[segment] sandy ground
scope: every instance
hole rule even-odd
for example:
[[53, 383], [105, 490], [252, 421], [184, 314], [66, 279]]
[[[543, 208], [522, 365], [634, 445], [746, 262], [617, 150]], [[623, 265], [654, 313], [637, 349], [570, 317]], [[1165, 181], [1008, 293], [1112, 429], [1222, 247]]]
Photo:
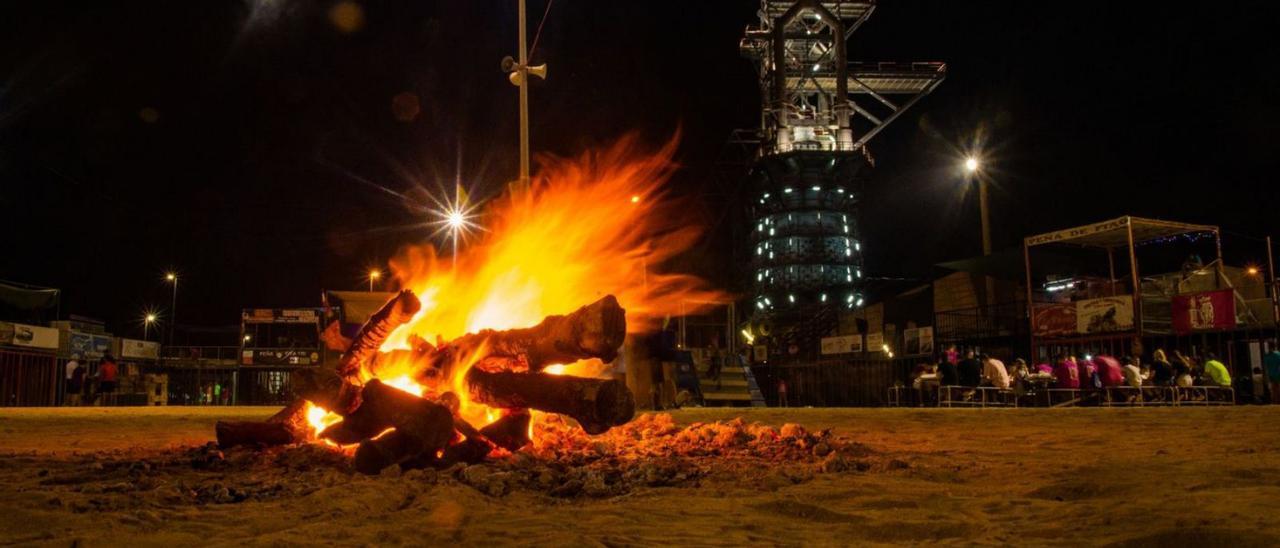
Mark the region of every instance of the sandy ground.
[[0, 409], [0, 544], [41, 545], [354, 545], [461, 543], [467, 545], [795, 545], [944, 544], [1280, 546], [1280, 407], [1231, 408], [958, 410], [900, 409], [687, 410], [674, 414], [681, 423], [741, 418], [774, 425], [795, 422], [862, 443], [875, 453], [867, 469], [833, 472], [758, 462], [724, 466], [695, 480], [670, 487], [642, 487], [614, 497], [559, 497], [517, 488], [498, 497], [488, 496], [445, 473], [413, 471], [365, 478], [313, 459], [283, 454], [266, 460], [245, 452], [227, 455], [228, 467], [201, 468], [199, 446], [212, 439], [213, 423], [220, 418], [252, 419], [269, 417], [273, 408]]

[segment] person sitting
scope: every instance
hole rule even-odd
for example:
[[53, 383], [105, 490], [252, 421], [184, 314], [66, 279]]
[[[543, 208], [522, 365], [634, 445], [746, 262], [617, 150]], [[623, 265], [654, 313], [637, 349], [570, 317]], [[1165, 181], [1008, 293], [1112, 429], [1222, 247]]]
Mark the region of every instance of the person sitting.
[[1227, 368], [1218, 358], [1216, 354], [1211, 352], [1206, 355], [1206, 360], [1204, 364], [1204, 377], [1207, 385], [1211, 386], [1228, 387], [1232, 387], [1232, 378]]
[[1142, 370], [1136, 362], [1134, 358], [1127, 357], [1123, 360], [1122, 371], [1124, 384], [1134, 388], [1142, 388], [1144, 377]]
[[1151, 365], [1152, 374], [1150, 379], [1150, 383], [1158, 386], [1167, 386], [1173, 384], [1174, 376], [1174, 372], [1173, 367], [1166, 356], [1163, 349], [1157, 349], [1153, 354]]
[[968, 350], [965, 354], [965, 358], [959, 362], [957, 366], [959, 385], [969, 387], [976, 387], [981, 384], [982, 376], [982, 366], [975, 356], [973, 350]]
[[1098, 378], [1102, 387], [1109, 388], [1123, 385], [1125, 381], [1124, 375], [1121, 364], [1114, 357], [1101, 355], [1094, 357], [1092, 361]]
[[998, 389], [1006, 389], [1010, 388], [1011, 380], [1006, 368], [1003, 363], [999, 360], [984, 354], [980, 358], [983, 365], [982, 377], [984, 382]]
[[1084, 355], [1074, 361], [1077, 365], [1080, 382], [1082, 388], [1093, 389], [1100, 388], [1101, 384], [1097, 375], [1097, 369], [1095, 364], [1090, 356]]
[[1192, 374], [1195, 368], [1195, 364], [1192, 358], [1187, 357], [1177, 350], [1175, 350], [1175, 359], [1173, 362], [1174, 377], [1176, 386], [1183, 388], [1188, 388], [1194, 385]]
[[1061, 354], [1056, 358], [1053, 372], [1055, 379], [1055, 387], [1063, 389], [1079, 389], [1080, 385], [1079, 370], [1073, 358], [1065, 354]]
[[957, 365], [948, 359], [943, 359], [938, 363], [937, 370], [941, 386], [956, 386], [960, 384]]

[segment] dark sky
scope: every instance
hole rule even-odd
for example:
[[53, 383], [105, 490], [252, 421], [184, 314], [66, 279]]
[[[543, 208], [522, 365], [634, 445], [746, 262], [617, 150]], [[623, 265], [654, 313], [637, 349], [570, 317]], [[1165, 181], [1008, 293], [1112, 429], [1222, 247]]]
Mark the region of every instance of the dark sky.
[[[328, 17], [334, 2], [259, 0], [132, 2], [9, 2], [0, 11], [0, 228], [6, 236], [0, 278], [65, 289], [63, 311], [104, 318], [118, 334], [131, 334], [144, 306], [169, 303], [162, 272], [171, 267], [181, 272], [180, 324], [235, 324], [242, 306], [315, 306], [322, 288], [360, 288], [362, 271], [431, 231], [408, 227], [421, 217], [375, 184], [399, 191], [451, 180], [460, 142], [463, 176], [483, 195], [495, 195], [516, 172], [516, 94], [497, 67], [502, 56], [515, 53], [515, 1], [364, 1], [360, 28], [344, 33]], [[1056, 3], [885, 0], [850, 44], [851, 60], [942, 60], [950, 65], [947, 82], [870, 143], [878, 165], [869, 182], [863, 223], [869, 274], [926, 277], [929, 264], [974, 254], [980, 247], [976, 207], [957, 176], [956, 147], [982, 134], [992, 177], [996, 247], [1015, 245], [1023, 234], [1129, 214], [1223, 225], [1233, 232], [1260, 236], [1276, 232], [1279, 110], [1273, 11], [1263, 2], [1236, 2], [1195, 10], [1148, 2]], [[673, 192], [696, 199], [690, 221], [713, 226], [705, 250], [725, 250], [736, 173], [722, 166], [728, 132], [758, 122], [758, 98], [753, 66], [737, 53], [738, 37], [753, 20], [758, 1], [555, 1], [533, 61], [550, 63], [550, 78], [532, 89], [534, 151], [573, 155], [634, 130], [655, 146], [682, 130]], [[396, 118], [392, 98], [407, 91], [420, 99], [420, 113], [407, 123]], [[546, 3], [529, 0], [531, 38]], [[1243, 252], [1261, 256], [1260, 243]]]

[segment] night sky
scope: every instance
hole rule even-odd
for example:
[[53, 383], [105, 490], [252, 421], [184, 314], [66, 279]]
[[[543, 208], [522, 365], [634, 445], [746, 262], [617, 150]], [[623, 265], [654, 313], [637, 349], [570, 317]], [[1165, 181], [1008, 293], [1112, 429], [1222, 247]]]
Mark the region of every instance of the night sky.
[[[365, 1], [347, 29], [332, 19], [333, 2], [259, 0], [136, 2], [8, 2], [0, 12], [0, 228], [5, 236], [0, 278], [64, 289], [62, 312], [102, 318], [116, 334], [134, 335], [144, 306], [168, 306], [167, 268], [181, 272], [180, 325], [234, 325], [242, 307], [317, 306], [322, 289], [360, 289], [364, 270], [389, 258], [399, 247], [431, 236], [402, 198], [377, 188], [450, 187], [460, 145], [462, 176], [481, 198], [496, 195], [517, 172], [517, 93], [498, 68], [501, 57], [516, 53], [515, 1]], [[1061, 3], [885, 0], [850, 44], [851, 60], [946, 61], [948, 81], [869, 144], [878, 166], [868, 182], [863, 225], [869, 275], [928, 277], [931, 264], [976, 254], [980, 246], [976, 206], [958, 174], [958, 148], [981, 134], [991, 174], [996, 248], [1015, 245], [1024, 234], [1131, 214], [1222, 225], [1231, 234], [1277, 235], [1280, 103], [1274, 16], [1262, 1], [1191, 9], [1146, 2]], [[682, 131], [673, 193], [693, 200], [689, 221], [711, 228], [697, 260], [686, 263], [714, 278], [726, 270], [737, 177], [725, 141], [732, 129], [754, 127], [759, 115], [754, 68], [736, 49], [759, 4], [754, 1], [554, 1], [533, 60], [550, 64], [550, 78], [531, 89], [533, 151], [571, 156], [634, 131], [654, 147]], [[1266, 258], [1261, 244], [1242, 240], [1239, 261]], [[529, 0], [530, 40], [547, 5]], [[400, 99], [401, 93], [418, 97], [417, 113]]]

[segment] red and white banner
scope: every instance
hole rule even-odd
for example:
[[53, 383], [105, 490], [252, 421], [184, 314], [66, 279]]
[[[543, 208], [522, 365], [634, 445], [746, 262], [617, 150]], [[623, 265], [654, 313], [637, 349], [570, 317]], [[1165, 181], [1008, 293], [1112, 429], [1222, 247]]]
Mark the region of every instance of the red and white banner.
[[1236, 322], [1234, 291], [1228, 289], [1172, 297], [1172, 323], [1174, 332], [1181, 335], [1196, 331], [1224, 329], [1235, 328]]
[[1077, 327], [1076, 303], [1057, 303], [1055, 304], [1036, 304], [1033, 308], [1033, 332], [1036, 337], [1068, 336], [1075, 334]]

